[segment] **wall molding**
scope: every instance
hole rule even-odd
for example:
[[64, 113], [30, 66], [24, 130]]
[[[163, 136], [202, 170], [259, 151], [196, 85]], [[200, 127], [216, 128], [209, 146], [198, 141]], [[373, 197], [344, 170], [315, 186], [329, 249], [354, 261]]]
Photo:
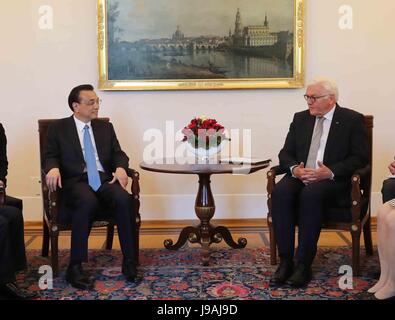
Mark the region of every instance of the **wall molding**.
[[[185, 220], [196, 221], [196, 216], [194, 212], [195, 194], [156, 194], [154, 195], [142, 194], [140, 198], [141, 202], [140, 212], [141, 212], [143, 221], [180, 221]], [[216, 206], [215, 219], [237, 220], [254, 219], [265, 219], [267, 215], [267, 194], [214, 194]], [[42, 221], [42, 201], [41, 197], [28, 197], [18, 196], [24, 201], [24, 217], [26, 222]], [[381, 192], [374, 192], [372, 195], [372, 216], [375, 216], [378, 208], [381, 204]]]
[[[263, 229], [267, 228], [267, 219], [219, 219], [215, 220], [214, 218], [213, 224], [226, 226], [232, 229], [233, 228], [240, 230], [249, 229], [247, 230], [256, 229]], [[142, 221], [141, 228], [146, 231], [162, 229], [167, 231], [172, 230], [179, 230], [185, 226], [192, 225], [196, 224], [197, 220], [154, 220], [150, 221]], [[28, 221], [24, 223], [26, 231], [41, 229], [42, 223], [41, 221]], [[372, 226], [374, 229], [377, 225], [377, 221], [376, 217], [372, 217]], [[97, 233], [104, 233], [107, 231], [103, 228], [101, 229], [95, 229], [94, 231]]]

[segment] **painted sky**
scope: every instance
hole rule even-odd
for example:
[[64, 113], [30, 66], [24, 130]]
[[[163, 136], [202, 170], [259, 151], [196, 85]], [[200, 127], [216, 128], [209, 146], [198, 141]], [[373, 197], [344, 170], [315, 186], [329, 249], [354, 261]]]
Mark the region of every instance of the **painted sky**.
[[271, 31], [293, 31], [293, 8], [294, 0], [106, 0], [110, 3], [119, 2], [120, 15], [118, 19], [118, 25], [125, 30], [120, 37], [121, 40], [133, 41], [144, 39], [170, 38], [178, 24], [185, 36], [215, 35], [220, 36], [228, 35], [230, 27], [234, 32], [235, 15], [239, 7], [243, 26], [252, 25], [262, 25], [267, 11]]

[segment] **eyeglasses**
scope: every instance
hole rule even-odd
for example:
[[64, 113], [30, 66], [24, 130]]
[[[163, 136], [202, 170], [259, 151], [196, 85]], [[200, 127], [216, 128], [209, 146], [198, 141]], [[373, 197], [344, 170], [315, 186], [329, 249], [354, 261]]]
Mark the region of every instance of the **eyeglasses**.
[[320, 96], [310, 96], [305, 94], [304, 97], [305, 100], [307, 101], [311, 100], [310, 101], [314, 103], [319, 99], [330, 95], [328, 94], [327, 94]]
[[102, 103], [102, 100], [98, 98], [99, 99], [93, 100], [94, 99], [87, 101], [81, 101], [78, 103], [83, 104], [90, 106], [92, 106], [96, 104], [99, 105]]

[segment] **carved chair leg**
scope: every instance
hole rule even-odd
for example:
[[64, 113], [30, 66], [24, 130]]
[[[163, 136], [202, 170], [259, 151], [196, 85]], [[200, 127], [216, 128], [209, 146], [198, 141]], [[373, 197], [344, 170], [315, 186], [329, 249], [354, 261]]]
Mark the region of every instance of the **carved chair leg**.
[[352, 239], [352, 263], [353, 275], [355, 276], [359, 276], [360, 268], [360, 231], [356, 231], [358, 232], [351, 233]]
[[51, 240], [51, 263], [54, 276], [57, 276], [59, 271], [58, 251], [58, 234], [56, 234], [50, 236]]
[[277, 245], [272, 220], [272, 197], [273, 193], [276, 183], [276, 173], [274, 169], [271, 169], [267, 174], [267, 195], [268, 199], [267, 202], [268, 210], [267, 221], [269, 229], [270, 253], [270, 264], [273, 265], [277, 264]]
[[272, 265], [276, 265], [277, 263], [277, 247], [276, 240], [273, 227], [271, 223], [269, 223], [269, 228], [270, 246], [270, 264]]
[[49, 229], [45, 220], [44, 218], [43, 221], [43, 231], [42, 248], [42, 256], [44, 257], [48, 257], [49, 253], [49, 240], [50, 242], [49, 235]]
[[138, 221], [139, 221], [136, 225], [136, 231], [135, 248], [135, 255], [136, 253], [135, 260], [137, 265], [139, 265], [139, 246], [140, 230], [141, 222], [140, 224], [141, 218], [139, 217]]
[[107, 250], [111, 250], [113, 245], [114, 229], [114, 224], [110, 223], [109, 225], [108, 223], [107, 230], [106, 247]]

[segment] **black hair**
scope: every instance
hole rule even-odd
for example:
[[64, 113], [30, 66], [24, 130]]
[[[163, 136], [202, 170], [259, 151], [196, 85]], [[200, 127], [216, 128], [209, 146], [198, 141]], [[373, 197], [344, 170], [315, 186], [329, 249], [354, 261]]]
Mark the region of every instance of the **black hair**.
[[80, 96], [80, 92], [83, 91], [93, 91], [94, 89], [94, 87], [92, 85], [88, 84], [83, 84], [85, 85], [80, 85], [72, 89], [70, 93], [68, 99], [68, 103], [70, 108], [74, 113], [73, 104], [75, 102], [79, 103]]

